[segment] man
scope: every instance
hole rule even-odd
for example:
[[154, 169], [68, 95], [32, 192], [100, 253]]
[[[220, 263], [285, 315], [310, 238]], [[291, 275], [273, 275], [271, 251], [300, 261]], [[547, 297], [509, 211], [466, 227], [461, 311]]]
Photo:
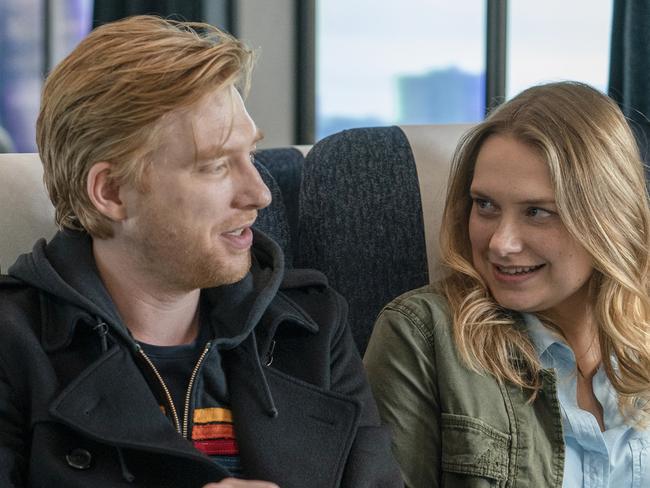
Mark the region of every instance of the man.
[[252, 54], [235, 39], [207, 25], [186, 24], [141, 15], [95, 29], [50, 75], [44, 88], [37, 134], [45, 181], [61, 230], [48, 244], [41, 240], [12, 266], [0, 289], [0, 486], [99, 487], [131, 485], [158, 487], [327, 487], [402, 486], [398, 470], [392, 459], [388, 434], [382, 427], [345, 320], [345, 306], [317, 271], [284, 271], [282, 252], [267, 236], [250, 230], [258, 211], [270, 203], [270, 194], [253, 165], [251, 156], [261, 135], [245, 109], [237, 87], [246, 86]]

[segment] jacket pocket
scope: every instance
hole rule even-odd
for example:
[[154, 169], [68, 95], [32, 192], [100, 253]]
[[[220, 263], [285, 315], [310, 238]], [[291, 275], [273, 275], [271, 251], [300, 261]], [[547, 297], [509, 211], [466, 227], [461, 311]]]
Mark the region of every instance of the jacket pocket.
[[442, 468], [443, 472], [487, 478], [499, 482], [504, 482], [508, 478], [509, 451], [511, 436], [498, 430], [477, 418], [461, 415], [442, 413], [441, 425], [442, 445]]

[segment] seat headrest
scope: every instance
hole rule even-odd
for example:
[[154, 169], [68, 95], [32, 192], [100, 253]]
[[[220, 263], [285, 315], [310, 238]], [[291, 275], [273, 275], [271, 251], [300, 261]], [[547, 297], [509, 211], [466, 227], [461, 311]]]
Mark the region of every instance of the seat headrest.
[[4, 273], [20, 254], [31, 251], [33, 244], [40, 238], [50, 239], [57, 230], [54, 220], [54, 209], [50, 201], [43, 183], [43, 168], [37, 153], [26, 154], [0, 154], [0, 270]]

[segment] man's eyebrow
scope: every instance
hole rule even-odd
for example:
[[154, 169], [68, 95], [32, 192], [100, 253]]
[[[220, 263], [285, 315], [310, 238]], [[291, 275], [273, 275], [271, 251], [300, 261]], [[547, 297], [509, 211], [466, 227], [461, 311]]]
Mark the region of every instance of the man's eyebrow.
[[219, 144], [214, 144], [197, 153], [196, 158], [197, 161], [213, 159], [217, 159], [223, 155], [223, 145]]
[[[225, 152], [223, 144], [212, 144], [197, 154], [197, 161], [203, 160], [216, 159], [224, 155]], [[257, 128], [254, 138], [252, 141], [251, 146], [254, 146], [265, 137], [263, 132]]]

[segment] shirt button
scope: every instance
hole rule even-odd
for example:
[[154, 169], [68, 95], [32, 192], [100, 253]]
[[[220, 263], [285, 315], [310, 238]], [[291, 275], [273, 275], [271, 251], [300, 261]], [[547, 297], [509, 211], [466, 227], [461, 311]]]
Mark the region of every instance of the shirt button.
[[75, 469], [81, 470], [85, 470], [90, 468], [92, 460], [92, 456], [90, 452], [84, 449], [79, 448], [75, 448], [70, 451], [66, 456], [66, 460], [69, 466]]

